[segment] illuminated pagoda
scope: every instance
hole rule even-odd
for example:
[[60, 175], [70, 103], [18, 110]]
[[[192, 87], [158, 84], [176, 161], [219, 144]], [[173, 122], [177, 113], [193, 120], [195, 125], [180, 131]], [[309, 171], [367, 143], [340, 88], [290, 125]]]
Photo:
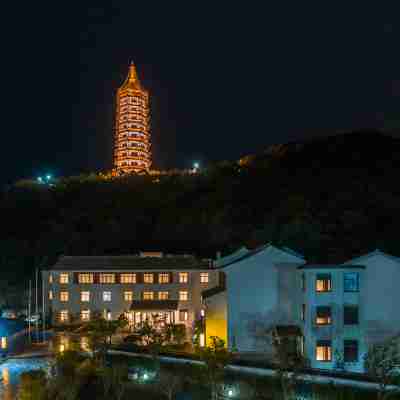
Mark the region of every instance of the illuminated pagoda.
[[116, 121], [114, 145], [114, 170], [118, 173], [135, 173], [149, 170], [151, 166], [151, 151], [149, 123], [149, 97], [148, 93], [141, 85], [139, 81], [134, 63], [130, 64], [128, 75], [124, 83], [117, 91], [116, 112]]

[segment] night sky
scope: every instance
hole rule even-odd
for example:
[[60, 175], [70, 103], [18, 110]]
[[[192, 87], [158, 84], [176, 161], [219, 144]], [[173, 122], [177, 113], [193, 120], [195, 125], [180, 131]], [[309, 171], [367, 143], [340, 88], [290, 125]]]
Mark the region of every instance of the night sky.
[[1, 6], [1, 50], [2, 122], [0, 183], [51, 171], [58, 175], [68, 175], [111, 167], [115, 98], [116, 89], [124, 81], [131, 58], [135, 61], [143, 84], [151, 93], [152, 135], [155, 167], [190, 166], [193, 160], [203, 161], [232, 159], [261, 150], [270, 144], [305, 139], [338, 131], [361, 128], [400, 129], [400, 7], [399, 2], [364, 2], [267, 2], [278, 4], [257, 8], [247, 2], [211, 2], [177, 2], [175, 7], [170, 2], [138, 1], [82, 2], [30, 2]]

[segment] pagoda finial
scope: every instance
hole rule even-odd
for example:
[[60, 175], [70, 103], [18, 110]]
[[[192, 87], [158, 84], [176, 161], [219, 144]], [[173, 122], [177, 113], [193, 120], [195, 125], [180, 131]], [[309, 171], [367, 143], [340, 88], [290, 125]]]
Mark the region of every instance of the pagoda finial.
[[136, 68], [134, 63], [133, 60], [131, 60], [129, 70], [128, 80], [131, 82], [135, 82], [139, 80], [138, 79]]

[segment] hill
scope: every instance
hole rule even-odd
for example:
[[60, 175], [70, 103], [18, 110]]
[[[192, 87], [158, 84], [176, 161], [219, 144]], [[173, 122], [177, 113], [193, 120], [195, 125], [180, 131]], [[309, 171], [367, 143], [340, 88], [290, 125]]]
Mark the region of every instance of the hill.
[[145, 250], [160, 250], [170, 253], [194, 253], [201, 256], [213, 257], [218, 250], [228, 252], [243, 244], [254, 245], [268, 241], [292, 247], [313, 261], [334, 262], [377, 247], [400, 256], [397, 234], [400, 224], [400, 140], [373, 130], [338, 135], [310, 141], [273, 146], [257, 154], [243, 158], [240, 163], [223, 162], [210, 166], [200, 174], [188, 176], [130, 176], [113, 180], [105, 180], [94, 175], [61, 179], [54, 187], [24, 184], [15, 185], [2, 193], [0, 200], [0, 261], [4, 283], [9, 287], [23, 284], [22, 277], [28, 277], [35, 265], [52, 262], [59, 254], [82, 255], [130, 254]]

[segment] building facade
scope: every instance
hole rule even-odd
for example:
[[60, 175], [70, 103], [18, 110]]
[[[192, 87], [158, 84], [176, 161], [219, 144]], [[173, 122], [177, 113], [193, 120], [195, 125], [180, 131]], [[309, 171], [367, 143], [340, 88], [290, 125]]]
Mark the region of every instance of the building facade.
[[[245, 355], [250, 353], [274, 361], [273, 334], [294, 335], [294, 341], [312, 368], [364, 372], [364, 356], [371, 344], [378, 343], [388, 338], [400, 337], [400, 314], [397, 310], [400, 294], [398, 287], [400, 280], [400, 258], [377, 251], [337, 264], [309, 264], [298, 254], [269, 245], [265, 245], [253, 250], [242, 248], [238, 252], [217, 260], [217, 268], [224, 270], [226, 277], [226, 291], [209, 291], [204, 301], [206, 306], [205, 322], [206, 332], [221, 332], [220, 326], [225, 326], [229, 349]], [[226, 323], [217, 322], [215, 315], [223, 316], [226, 308]]]
[[114, 170], [118, 173], [135, 173], [150, 170], [152, 159], [150, 135], [149, 104], [149, 94], [142, 86], [138, 77], [135, 65], [131, 62], [128, 75], [124, 83], [117, 91], [116, 106], [115, 136], [114, 141]]
[[211, 260], [199, 260], [192, 256], [171, 256], [160, 253], [143, 253], [137, 256], [90, 256], [82, 257], [64, 256], [50, 269], [42, 272], [47, 301], [46, 310], [51, 309], [53, 322], [57, 324], [65, 324], [77, 321], [88, 321], [96, 314], [101, 314], [107, 319], [117, 319], [121, 314], [125, 314], [131, 327], [139, 326], [143, 321], [154, 322], [185, 324], [189, 333], [195, 321], [202, 318], [201, 292], [219, 284], [221, 272], [214, 269]]

